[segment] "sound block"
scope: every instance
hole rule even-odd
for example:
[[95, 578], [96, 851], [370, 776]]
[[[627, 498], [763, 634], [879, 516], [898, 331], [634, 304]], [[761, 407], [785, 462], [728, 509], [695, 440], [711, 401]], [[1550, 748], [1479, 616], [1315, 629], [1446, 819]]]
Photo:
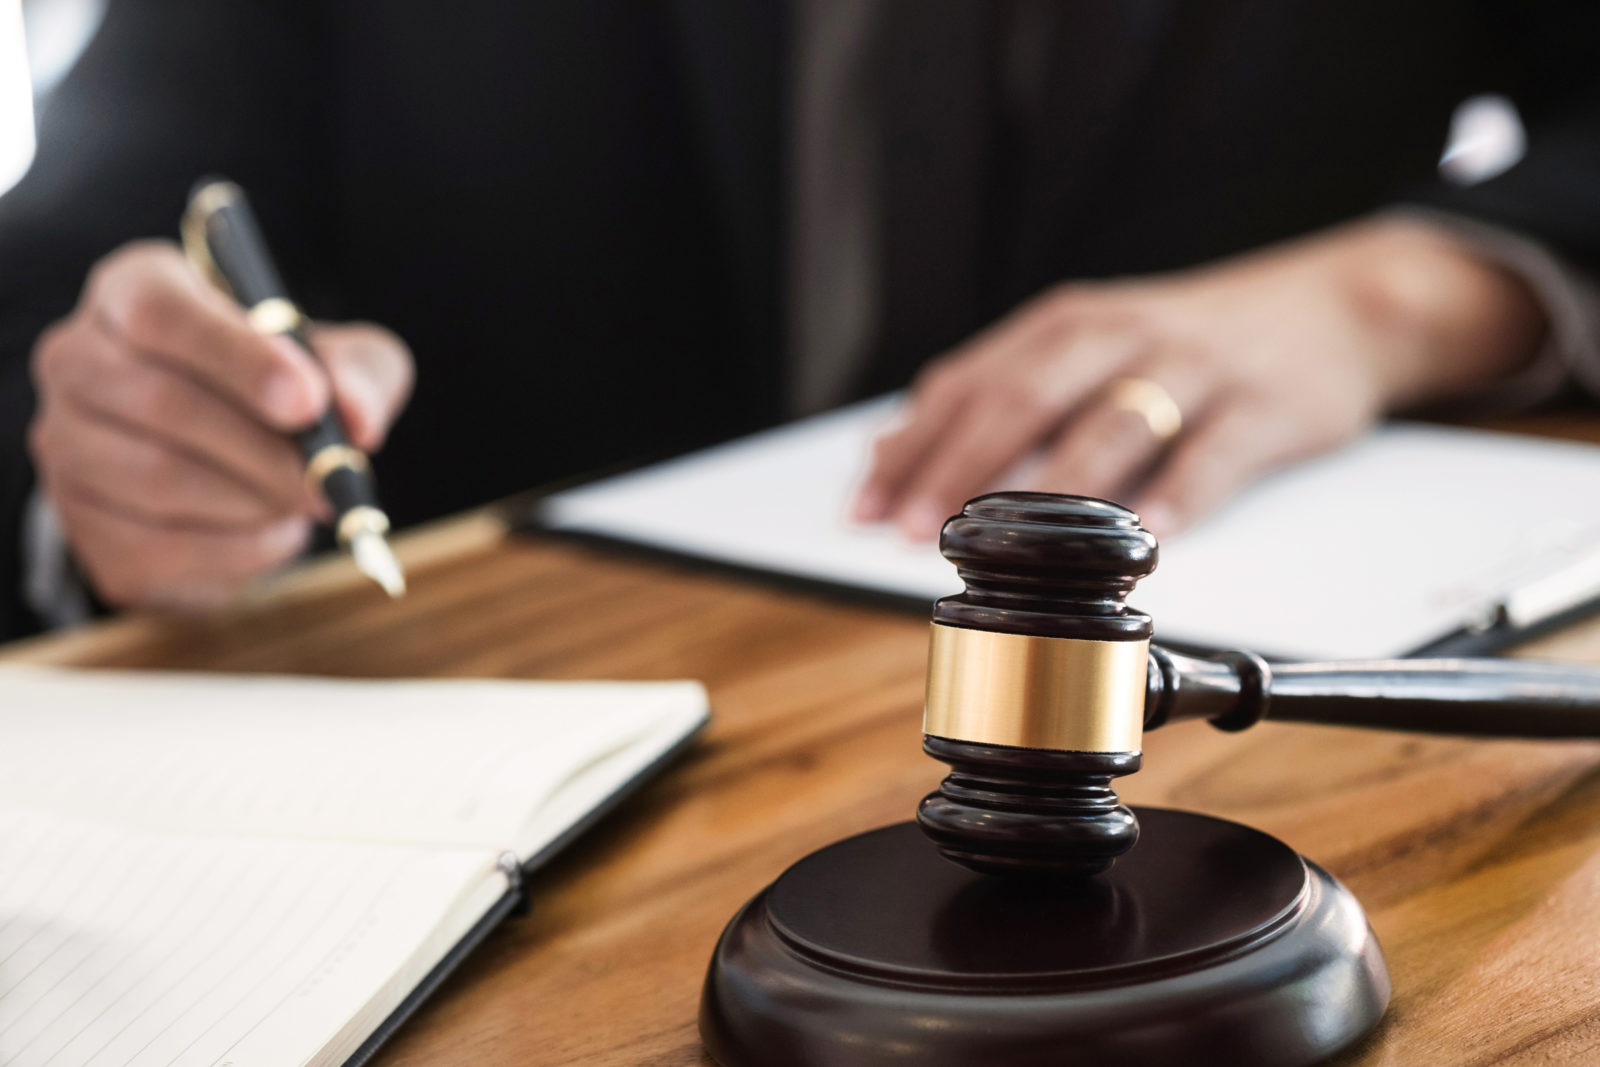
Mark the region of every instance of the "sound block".
[[700, 1028], [707, 1050], [723, 1067], [1057, 1065], [1149, 1065], [1225, 1063], [1238, 1067], [1293, 1067], [1316, 1062], [1351, 1044], [1377, 1024], [1389, 1000], [1389, 982], [1380, 949], [1357, 900], [1341, 884], [1278, 840], [1239, 824], [1186, 812], [1137, 808], [1141, 839], [1109, 872], [1077, 883], [1047, 883], [979, 875], [944, 859], [913, 822], [895, 825], [838, 842], [798, 862], [736, 915], [715, 949], [701, 1003]]

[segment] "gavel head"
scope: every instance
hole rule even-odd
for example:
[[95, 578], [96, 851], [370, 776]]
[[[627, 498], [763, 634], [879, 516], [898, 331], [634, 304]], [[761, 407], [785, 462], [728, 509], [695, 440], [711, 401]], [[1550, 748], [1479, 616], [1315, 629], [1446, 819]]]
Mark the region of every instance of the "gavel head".
[[924, 727], [924, 751], [952, 767], [952, 773], [919, 805], [918, 822], [948, 858], [985, 873], [1074, 877], [1104, 871], [1137, 841], [1138, 823], [1111, 788], [1110, 780], [1140, 768], [1151, 618], [1126, 607], [1125, 597], [1157, 564], [1157, 544], [1131, 511], [1102, 500], [1041, 493], [1007, 492], [975, 498], [944, 526], [939, 547], [957, 567], [966, 591], [937, 602], [933, 614]]

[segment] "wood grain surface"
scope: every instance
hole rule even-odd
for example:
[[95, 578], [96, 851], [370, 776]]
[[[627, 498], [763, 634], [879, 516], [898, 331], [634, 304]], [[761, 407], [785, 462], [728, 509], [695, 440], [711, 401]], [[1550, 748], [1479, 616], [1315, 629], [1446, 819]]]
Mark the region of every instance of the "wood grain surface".
[[[782, 592], [697, 571], [504, 532], [494, 512], [485, 510], [402, 538], [412, 594], [393, 604], [337, 559], [291, 573], [238, 614], [201, 624], [131, 618], [9, 646], [0, 657], [29, 662], [362, 676], [491, 676], [533, 678], [703, 679], [717, 715], [701, 745], [536, 879], [531, 914], [502, 927], [379, 1057], [381, 1065], [706, 1065], [694, 1024], [703, 971], [721, 927], [745, 900], [805, 853], [849, 834], [907, 818], [944, 770], [919, 752], [927, 618]], [[1148, 735], [1144, 770], [1118, 784], [1130, 802], [1180, 807], [1239, 820], [1278, 835], [1345, 881], [1365, 904], [1388, 957], [1396, 996], [1377, 1035], [1339, 1063], [1396, 1067], [1499, 1063], [1600, 1063], [1600, 743], [1477, 742], [1269, 723], [1239, 736], [1190, 722]], [[1555, 658], [1600, 662], [1600, 623], [1554, 635], [1528, 651]]]

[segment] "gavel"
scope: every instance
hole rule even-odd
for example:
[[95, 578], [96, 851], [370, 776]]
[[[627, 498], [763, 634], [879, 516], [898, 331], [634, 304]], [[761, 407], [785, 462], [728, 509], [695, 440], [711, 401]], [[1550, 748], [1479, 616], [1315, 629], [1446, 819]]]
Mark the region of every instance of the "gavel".
[[1590, 668], [1529, 661], [1455, 659], [1273, 664], [1246, 650], [1193, 658], [1151, 643], [1152, 619], [1125, 604], [1130, 591], [1157, 566], [1158, 546], [1131, 511], [1100, 499], [1007, 491], [973, 499], [942, 529], [940, 547], [964, 581], [964, 593], [939, 600], [933, 611], [923, 749], [954, 770], [920, 805], [917, 821], [947, 857], [986, 874], [1092, 874], [1104, 870], [1137, 841], [1137, 822], [1109, 785], [1113, 778], [1139, 770], [1142, 733], [1181, 720], [1204, 719], [1225, 731], [1242, 731], [1266, 719], [1464, 735], [1537, 738], [1600, 737], [1600, 673]]
[[933, 608], [922, 748], [952, 769], [909, 822], [868, 830], [800, 858], [731, 920], [712, 957], [699, 1024], [708, 1050], [723, 1067], [1057, 1065], [1069, 1061], [1162, 1067], [1204, 1060], [1240, 1067], [1304, 1067], [1350, 1046], [1379, 1023], [1391, 991], [1381, 950], [1358, 901], [1334, 876], [1268, 833], [1199, 812], [1123, 806], [1111, 782], [1141, 768], [1143, 732], [1177, 721], [1203, 718], [1223, 730], [1246, 730], [1264, 718], [1480, 736], [1600, 737], [1600, 670], [1546, 663], [1480, 660], [1281, 664], [1241, 651], [1194, 657], [1151, 644], [1152, 618], [1127, 606], [1128, 595], [1157, 565], [1156, 540], [1121, 506], [1089, 498], [1010, 492], [978, 497], [944, 525], [940, 546], [966, 587]]

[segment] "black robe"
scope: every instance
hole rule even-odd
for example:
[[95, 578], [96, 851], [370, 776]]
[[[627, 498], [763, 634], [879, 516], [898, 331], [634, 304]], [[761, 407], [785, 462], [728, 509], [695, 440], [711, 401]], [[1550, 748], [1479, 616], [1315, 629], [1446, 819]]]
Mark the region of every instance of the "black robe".
[[[17, 634], [32, 625], [17, 596], [19, 514], [33, 481], [22, 442], [33, 403], [26, 362], [38, 331], [71, 308], [90, 263], [135, 236], [173, 236], [187, 189], [203, 173], [225, 174], [248, 189], [291, 285], [315, 316], [384, 322], [411, 343], [418, 363], [417, 393], [378, 461], [384, 499], [398, 522], [417, 521], [583, 470], [726, 438], [781, 418], [788, 11], [778, 0], [601, 0], [423, 3], [412, 0], [112, 0], [103, 29], [42, 114], [38, 160], [21, 186], [0, 200], [0, 633]], [[1461, 0], [1031, 0], [1044, 52], [1035, 104], [1023, 114], [1003, 106], [996, 60], [1000, 24], [1030, 0], [893, 0], [878, 49], [884, 128], [884, 303], [877, 361], [853, 388], [858, 393], [901, 384], [920, 363], [1050, 282], [1186, 267], [1412, 199], [1519, 230], [1588, 266], [1600, 265], [1600, 4]], [[1485, 90], [1508, 94], [1531, 130], [1528, 156], [1505, 175], [1468, 190], [1441, 186], [1434, 172], [1455, 104]]]

